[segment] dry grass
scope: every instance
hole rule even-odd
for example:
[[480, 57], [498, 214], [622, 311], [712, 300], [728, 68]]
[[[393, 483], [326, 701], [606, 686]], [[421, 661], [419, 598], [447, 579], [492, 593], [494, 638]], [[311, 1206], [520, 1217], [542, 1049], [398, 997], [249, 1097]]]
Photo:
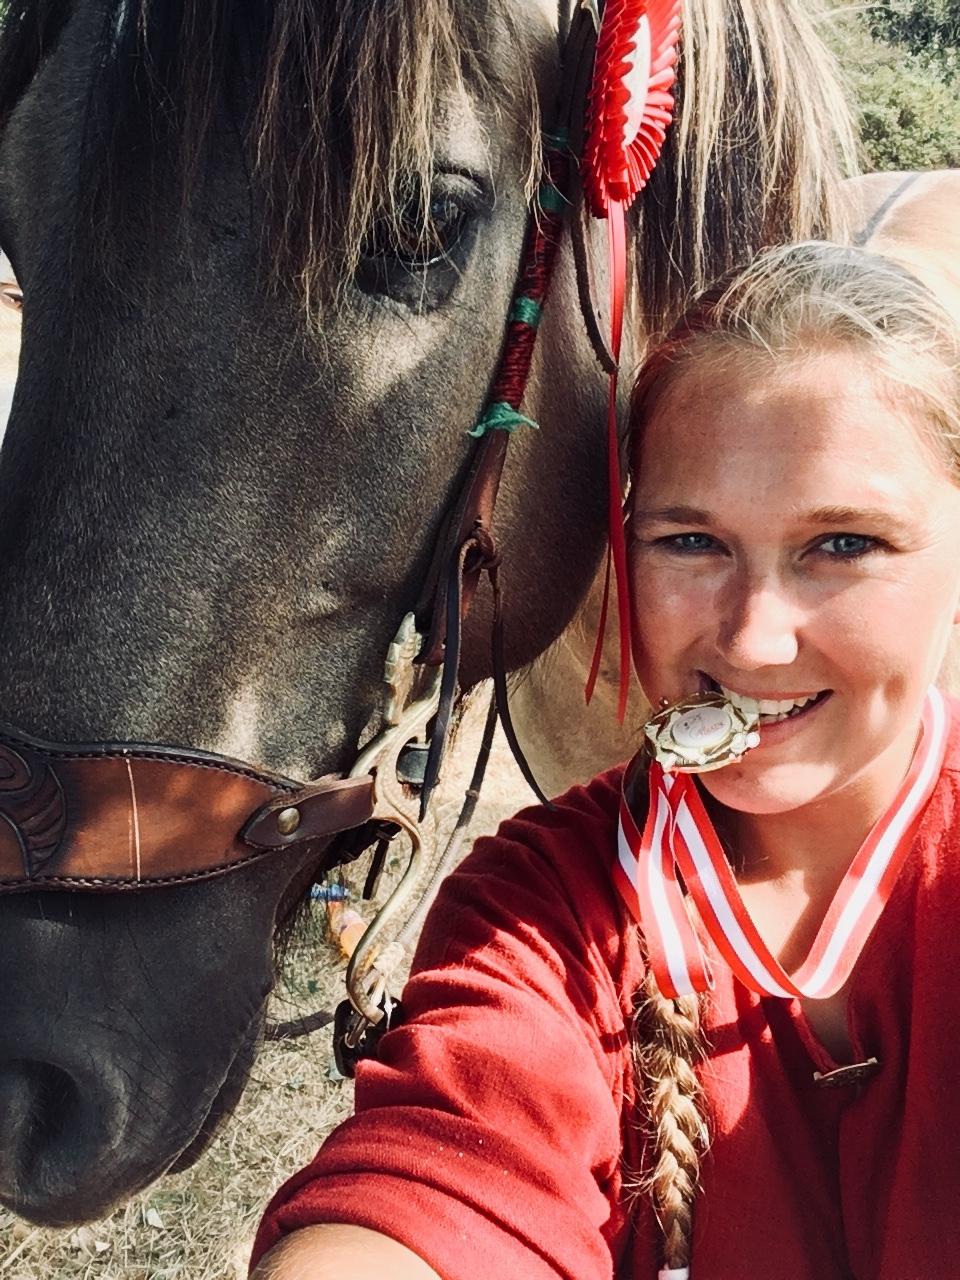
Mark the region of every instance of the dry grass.
[[[352, 1108], [352, 1084], [331, 1076], [330, 1030], [326, 1029], [302, 1040], [264, 1045], [240, 1108], [205, 1155], [191, 1171], [162, 1180], [105, 1220], [74, 1231], [39, 1230], [0, 1212], [0, 1280], [242, 1280], [246, 1275], [250, 1244], [263, 1205], [280, 1182], [311, 1158], [323, 1138]], [[340, 1000], [344, 962], [325, 936], [323, 908], [316, 907], [290, 950], [271, 1015], [280, 1018], [321, 1007], [331, 1008]], [[495, 747], [484, 795], [472, 828], [475, 835], [487, 830], [530, 799], [501, 740]], [[456, 810], [455, 791], [469, 778], [482, 710], [469, 711], [444, 786], [448, 815]]]

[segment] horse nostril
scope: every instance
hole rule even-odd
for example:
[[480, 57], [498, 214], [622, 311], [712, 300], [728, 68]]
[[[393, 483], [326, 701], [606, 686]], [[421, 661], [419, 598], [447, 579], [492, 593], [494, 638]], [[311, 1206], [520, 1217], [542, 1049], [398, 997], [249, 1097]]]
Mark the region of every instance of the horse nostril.
[[48, 1147], [60, 1144], [69, 1125], [71, 1116], [75, 1116], [80, 1106], [79, 1090], [71, 1076], [60, 1068], [48, 1063], [36, 1062], [21, 1064], [29, 1077], [32, 1094], [31, 1138], [37, 1147]]
[[69, 1144], [70, 1131], [75, 1127], [82, 1102], [77, 1085], [66, 1071], [50, 1063], [24, 1060], [10, 1060], [0, 1065], [0, 1112], [3, 1134], [3, 1153], [0, 1157], [0, 1195], [16, 1200], [32, 1182], [38, 1167], [47, 1163], [53, 1153], [62, 1152]]

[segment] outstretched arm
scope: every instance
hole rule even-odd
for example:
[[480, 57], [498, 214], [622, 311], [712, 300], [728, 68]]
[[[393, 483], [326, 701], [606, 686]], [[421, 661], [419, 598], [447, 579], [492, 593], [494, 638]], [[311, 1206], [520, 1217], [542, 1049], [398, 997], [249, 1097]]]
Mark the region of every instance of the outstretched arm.
[[[280, 1269], [256, 1272], [258, 1280], [477, 1280], [478, 1275], [609, 1280], [625, 1247], [637, 1243], [620, 1195], [625, 1139], [633, 1145], [634, 1127], [624, 1120], [633, 1103], [628, 1024], [643, 969], [633, 932], [623, 931], [620, 906], [609, 875], [619, 795], [613, 780], [599, 780], [557, 802], [553, 810], [530, 810], [505, 824], [496, 838], [483, 840], [442, 888], [422, 936], [413, 975], [404, 992], [405, 1020], [382, 1038], [377, 1059], [360, 1064], [356, 1084], [356, 1114], [330, 1134], [316, 1160], [289, 1180], [267, 1208], [255, 1248], [257, 1264], [272, 1249]], [[341, 1240], [364, 1242], [338, 1263], [326, 1250], [330, 1236], [308, 1233], [324, 1224], [340, 1224]], [[285, 1236], [293, 1253], [278, 1252]]]
[[381, 1233], [352, 1225], [324, 1224], [299, 1230], [284, 1239], [263, 1259], [250, 1280], [394, 1280], [441, 1280], [436, 1272], [407, 1247]]

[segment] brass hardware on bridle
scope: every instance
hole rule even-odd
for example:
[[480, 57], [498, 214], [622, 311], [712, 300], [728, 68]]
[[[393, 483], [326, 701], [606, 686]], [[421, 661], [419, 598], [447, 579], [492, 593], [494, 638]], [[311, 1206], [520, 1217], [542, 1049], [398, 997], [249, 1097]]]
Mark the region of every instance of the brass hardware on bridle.
[[[390, 998], [388, 984], [405, 957], [440, 883], [456, 861], [477, 802], [498, 718], [496, 700], [491, 697], [474, 772], [454, 827], [426, 887], [420, 893], [418, 903], [398, 934], [382, 948], [379, 943], [391, 925], [398, 919], [420, 883], [424, 860], [425, 822], [429, 820], [436, 835], [436, 814], [423, 812], [417, 790], [404, 784], [398, 776], [399, 755], [423, 733], [436, 714], [440, 698], [441, 671], [430, 668], [426, 686], [403, 711], [399, 700], [388, 703], [388, 713], [397, 723], [390, 725], [360, 754], [352, 772], [357, 775], [369, 773], [374, 777], [374, 817], [408, 838], [411, 850], [402, 876], [356, 945], [350, 959], [345, 980], [348, 999], [336, 1011], [333, 1043], [338, 1067], [344, 1075], [351, 1075], [357, 1059], [371, 1052], [382, 1030], [388, 1028], [399, 1006]], [[416, 632], [413, 615], [407, 615], [389, 652], [384, 680], [407, 687], [417, 681], [413, 662], [424, 639]]]
[[404, 874], [358, 943], [350, 959], [346, 979], [347, 994], [355, 1012], [365, 1025], [376, 1025], [382, 1018], [381, 1003], [389, 973], [377, 968], [376, 941], [402, 910], [418, 883], [424, 858], [418, 797], [398, 779], [398, 757], [410, 741], [426, 735], [427, 726], [437, 712], [441, 671], [429, 668], [424, 690], [404, 707], [404, 695], [409, 698], [417, 680], [414, 662], [419, 645], [413, 615], [407, 614], [389, 651], [384, 680], [394, 688], [384, 715], [388, 723], [379, 736], [360, 754], [351, 771], [351, 777], [373, 776], [373, 820], [392, 824], [405, 833], [410, 842], [410, 853]]

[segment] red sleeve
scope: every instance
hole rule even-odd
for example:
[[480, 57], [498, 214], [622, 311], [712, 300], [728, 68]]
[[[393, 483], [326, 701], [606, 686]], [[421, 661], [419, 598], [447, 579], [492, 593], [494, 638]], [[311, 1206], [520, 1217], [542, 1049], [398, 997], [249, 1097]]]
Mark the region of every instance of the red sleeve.
[[255, 1247], [255, 1261], [285, 1233], [318, 1222], [352, 1223], [380, 1231], [409, 1246], [447, 1280], [475, 1280], [480, 1270], [492, 1277], [599, 1279], [612, 1276], [624, 1226], [620, 1205], [625, 1093], [631, 1089], [627, 1020], [638, 983], [636, 949], [609, 880], [619, 774], [608, 774], [562, 798], [553, 811], [529, 810], [502, 826], [496, 837], [484, 839], [446, 883], [430, 914], [403, 999], [407, 1021], [382, 1040], [379, 1061], [363, 1063], [357, 1075], [356, 1114], [329, 1137], [314, 1162], [287, 1182], [268, 1207]]

